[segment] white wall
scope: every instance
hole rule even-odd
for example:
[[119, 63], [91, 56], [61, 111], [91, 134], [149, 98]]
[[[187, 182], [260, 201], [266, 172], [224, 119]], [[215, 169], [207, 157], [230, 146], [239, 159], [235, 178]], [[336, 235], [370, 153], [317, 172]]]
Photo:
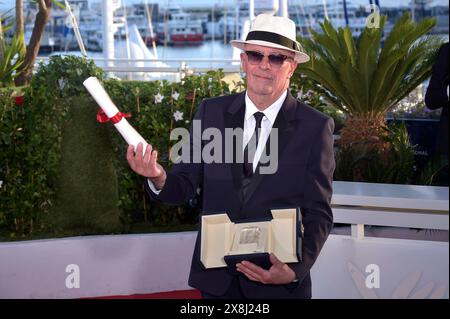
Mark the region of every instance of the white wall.
[[[397, 298], [448, 298], [449, 276], [449, 242], [420, 241], [416, 240], [378, 238], [368, 237], [357, 239], [349, 236], [331, 235], [324, 247], [312, 270], [313, 298], [380, 298], [384, 299]], [[367, 265], [377, 265], [379, 270], [379, 288], [368, 289], [365, 284], [366, 278], [374, 273], [372, 269], [366, 272]]]
[[[187, 282], [192, 253], [195, 240], [195, 232], [178, 233], [81, 237], [23, 242], [0, 243], [0, 298], [72, 298], [136, 294], [189, 289]], [[314, 298], [361, 298], [365, 296], [376, 298], [391, 298], [396, 291], [397, 297], [405, 295], [410, 297], [416, 293], [422, 293], [421, 297], [441, 297], [448, 298], [449, 276], [449, 242], [434, 242], [410, 240], [377, 238], [366, 238], [360, 239], [339, 235], [330, 235], [312, 271]], [[356, 282], [364, 283], [367, 275], [364, 268], [371, 263], [379, 266], [380, 274], [380, 288], [368, 289], [363, 284], [360, 292]], [[78, 264], [80, 273], [80, 288], [66, 288], [66, 278], [72, 274], [65, 271], [69, 264]]]
[[[80, 237], [63, 239], [41, 240], [25, 242], [0, 243], [0, 298], [71, 298], [135, 294], [188, 289], [187, 281], [194, 243], [194, 232], [179, 233]], [[71, 274], [65, 272], [66, 267], [71, 264], [79, 265], [80, 275], [80, 288], [66, 288], [66, 277]]]

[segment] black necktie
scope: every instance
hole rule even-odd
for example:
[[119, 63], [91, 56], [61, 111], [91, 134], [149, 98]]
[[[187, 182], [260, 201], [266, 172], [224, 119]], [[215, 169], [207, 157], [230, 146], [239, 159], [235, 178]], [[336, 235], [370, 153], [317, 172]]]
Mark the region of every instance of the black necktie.
[[259, 133], [261, 129], [261, 123], [265, 113], [257, 112], [253, 114], [256, 121], [255, 130], [252, 136], [246, 146], [244, 150], [244, 177], [251, 177], [253, 174], [253, 162], [256, 151], [258, 145], [259, 137]]

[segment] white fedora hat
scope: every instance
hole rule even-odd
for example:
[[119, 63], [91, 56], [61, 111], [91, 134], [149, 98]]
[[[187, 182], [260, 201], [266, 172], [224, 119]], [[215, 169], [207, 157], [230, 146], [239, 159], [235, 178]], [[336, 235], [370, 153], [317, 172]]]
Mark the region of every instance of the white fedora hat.
[[310, 58], [304, 51], [302, 47], [296, 39], [296, 27], [294, 22], [288, 18], [276, 16], [269, 14], [260, 14], [253, 21], [247, 36], [245, 40], [232, 40], [230, 43], [235, 47], [244, 50], [245, 44], [252, 44], [288, 50], [295, 53], [294, 60], [299, 63], [303, 63], [308, 62]]

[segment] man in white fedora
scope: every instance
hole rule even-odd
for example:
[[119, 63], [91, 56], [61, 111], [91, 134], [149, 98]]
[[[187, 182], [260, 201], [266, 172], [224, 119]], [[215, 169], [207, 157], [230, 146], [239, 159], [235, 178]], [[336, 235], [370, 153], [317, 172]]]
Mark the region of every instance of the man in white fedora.
[[[205, 268], [201, 261], [201, 229], [197, 238], [191, 266], [189, 285], [201, 291], [204, 298], [312, 298], [310, 271], [332, 227], [333, 219], [330, 204], [332, 192], [332, 178], [335, 165], [333, 151], [333, 120], [294, 98], [288, 91], [290, 79], [299, 63], [307, 62], [309, 58], [296, 39], [296, 30], [294, 22], [287, 18], [261, 14], [255, 18], [245, 41], [233, 40], [232, 45], [242, 50], [241, 57], [242, 68], [246, 75], [247, 87], [243, 93], [203, 100], [194, 119], [201, 121], [201, 133], [210, 128], [218, 129], [225, 138], [225, 129], [243, 129], [242, 138], [233, 140], [234, 149], [243, 151], [244, 162], [235, 160], [231, 162], [185, 161], [175, 164], [169, 173], [157, 162], [157, 152], [149, 145], [144, 156], [135, 156], [133, 146], [129, 147], [127, 155], [128, 162], [134, 171], [147, 178], [145, 185], [152, 199], [171, 204], [183, 204], [195, 197], [198, 189], [202, 191], [202, 216], [226, 212], [233, 222], [270, 219], [272, 208], [298, 207], [301, 213], [302, 225], [298, 227], [298, 236], [303, 238], [298, 248], [299, 262], [284, 263], [274, 254], [270, 254], [266, 264], [240, 259], [234, 267]], [[263, 150], [275, 154], [276, 169], [270, 173], [263, 173]], [[191, 136], [191, 150], [204, 147], [206, 143], [197, 144]], [[142, 154], [142, 144], [136, 148], [136, 154]]]

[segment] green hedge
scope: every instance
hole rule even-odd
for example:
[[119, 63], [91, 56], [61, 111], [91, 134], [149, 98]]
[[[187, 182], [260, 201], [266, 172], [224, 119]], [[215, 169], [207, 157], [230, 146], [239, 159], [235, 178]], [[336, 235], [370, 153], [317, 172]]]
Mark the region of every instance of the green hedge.
[[66, 102], [69, 97], [84, 94], [82, 87], [82, 79], [91, 75], [103, 78], [102, 71], [91, 62], [69, 57], [68, 58], [54, 57], [47, 66], [41, 65], [30, 86], [20, 90], [14, 89], [1, 89], [0, 94], [0, 181], [2, 181], [0, 192], [0, 237], [5, 238], [25, 238], [47, 232], [52, 230], [54, 224], [49, 215], [57, 197], [58, 170], [61, 160], [62, 127], [66, 123], [69, 106]]
[[64, 103], [68, 108], [67, 119], [61, 128], [62, 138], [60, 156], [60, 160], [57, 171], [57, 179], [55, 185], [56, 195], [55, 202], [48, 215], [48, 223], [55, 234], [73, 235], [84, 234], [111, 233], [121, 232], [122, 228], [119, 219], [117, 175], [114, 163], [111, 159], [115, 156], [109, 132], [106, 126], [100, 125], [94, 120], [96, 116], [96, 104], [84, 95], [66, 99]]
[[[4, 240], [107, 233], [143, 232], [156, 230], [191, 229], [195, 226], [197, 213], [195, 205], [169, 206], [149, 202], [143, 187], [144, 180], [130, 169], [125, 158], [127, 145], [110, 122], [101, 124], [96, 121], [97, 105], [81, 83], [89, 76], [95, 76], [101, 79], [112, 99], [122, 112], [131, 114], [130, 122], [160, 153], [160, 160], [167, 169], [171, 166], [168, 156], [171, 145], [177, 141], [169, 141], [169, 132], [176, 127], [188, 128], [200, 102], [205, 98], [232, 93], [223, 79], [224, 75], [221, 70], [200, 75], [185, 75], [180, 84], [163, 81], [146, 82], [106, 80], [103, 72], [91, 61], [81, 58], [55, 56], [46, 64], [41, 64], [30, 85], [20, 93], [7, 89], [0, 92], [0, 238]], [[21, 95], [19, 100], [14, 95]], [[161, 100], [154, 99], [161, 96]]]
[[[2, 185], [0, 192], [0, 231], [12, 238], [41, 231], [45, 226], [43, 220], [53, 203], [55, 193], [56, 169], [60, 159], [59, 148], [61, 137], [61, 125], [65, 116], [66, 110], [61, 104], [48, 103], [42, 91], [34, 90], [32, 86], [18, 93], [11, 90], [1, 90], [0, 95], [0, 178]], [[16, 102], [15, 95], [19, 95]]]
[[[176, 141], [169, 141], [170, 131], [176, 127], [188, 128], [200, 102], [205, 98], [233, 93], [224, 81], [224, 75], [221, 70], [200, 75], [185, 75], [180, 83], [161, 81], [148, 82], [107, 80], [102, 70], [96, 67], [93, 62], [82, 58], [54, 56], [47, 64], [41, 64], [29, 87], [18, 89], [0, 89], [0, 240], [9, 240], [95, 234], [185, 230], [194, 229], [198, 214], [195, 202], [180, 206], [164, 205], [149, 201], [143, 187], [144, 179], [136, 174], [129, 168], [125, 157], [127, 145], [111, 123], [98, 123], [96, 119], [97, 105], [81, 83], [90, 75], [100, 78], [112, 99], [122, 112], [131, 114], [129, 121], [159, 152], [160, 161], [166, 169], [170, 169], [169, 150]], [[365, 170], [371, 182], [408, 182], [412, 163], [412, 149], [404, 129], [393, 129], [397, 149], [393, 159], [380, 169], [378, 163], [371, 161], [371, 154], [339, 154], [336, 175], [341, 180], [355, 180], [362, 176], [355, 176], [359, 169]], [[312, 106], [334, 117], [338, 128], [345, 118], [340, 113], [326, 104], [313, 90], [308, 80], [296, 73], [292, 81], [291, 92]], [[234, 90], [243, 90], [243, 83], [237, 83]], [[430, 168], [430, 177], [434, 170]]]

